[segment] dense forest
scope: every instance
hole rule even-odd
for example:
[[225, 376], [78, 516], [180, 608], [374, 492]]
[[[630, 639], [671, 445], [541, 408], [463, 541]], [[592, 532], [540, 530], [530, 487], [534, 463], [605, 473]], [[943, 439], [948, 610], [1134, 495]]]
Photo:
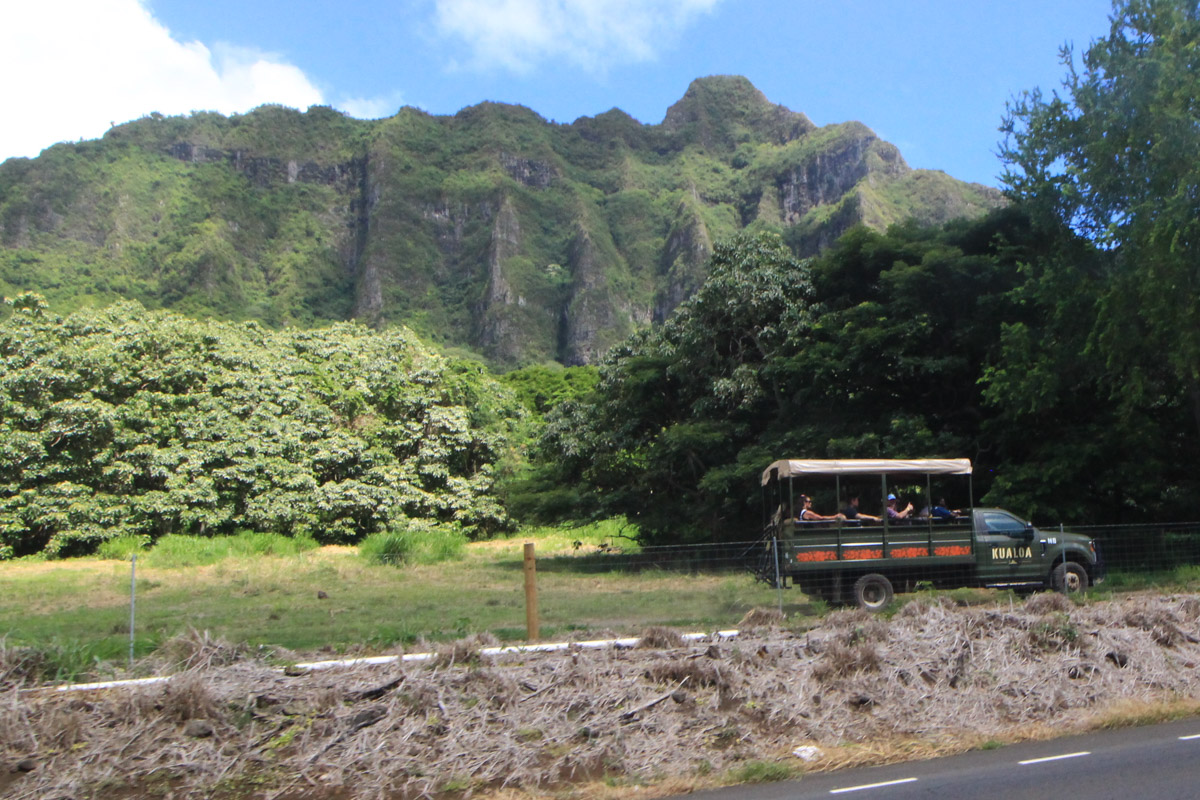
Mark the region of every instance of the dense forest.
[[494, 493], [495, 470], [526, 417], [513, 397], [476, 362], [442, 358], [399, 329], [380, 333], [348, 322], [327, 329], [271, 331], [255, 323], [199, 321], [129, 303], [56, 317], [35, 294], [11, 299], [17, 310], [0, 328], [0, 558], [43, 552], [52, 555], [85, 554], [107, 539], [133, 535], [148, 541], [168, 533], [213, 534], [250, 530], [309, 537], [324, 543], [349, 543], [393, 526], [450, 526], [478, 539], [512, 525]]
[[1065, 49], [1066, 80], [1060, 93], [1026, 92], [1011, 103], [1004, 121], [1007, 204], [980, 216], [933, 225], [914, 219], [881, 229], [859, 224], [815, 255], [785, 231], [757, 225], [714, 241], [697, 286], [660, 321], [635, 329], [588, 366], [533, 365], [494, 376], [482, 361], [436, 355], [407, 328], [375, 330], [349, 323], [309, 330], [195, 319], [127, 304], [59, 315], [36, 293], [16, 295], [0, 333], [0, 557], [84, 552], [111, 535], [265, 530], [346, 542], [395, 525], [451, 526], [479, 538], [526, 523], [625, 516], [644, 543], [735, 540], [755, 535], [759, 522], [757, 473], [780, 457], [971, 457], [979, 499], [1047, 523], [1116, 523], [1155, 519], [1194, 519], [1200, 496], [1200, 117], [1200, 17], [1195, 0], [1130, 0], [1115, 4], [1110, 33], [1079, 56]]

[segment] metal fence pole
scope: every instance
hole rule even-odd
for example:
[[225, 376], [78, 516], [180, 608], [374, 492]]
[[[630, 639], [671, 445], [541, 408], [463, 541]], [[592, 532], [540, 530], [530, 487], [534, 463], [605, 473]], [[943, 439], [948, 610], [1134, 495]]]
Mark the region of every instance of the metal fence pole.
[[1062, 543], [1062, 538], [1065, 532], [1064, 524], [1060, 522], [1060, 529], [1059, 546], [1063, 548], [1062, 552], [1063, 578], [1063, 589], [1062, 589], [1064, 596], [1069, 596], [1069, 580], [1066, 572], [1067, 554], [1066, 549]]
[[136, 553], [131, 555], [130, 611], [129, 632], [129, 670], [133, 670], [134, 662], [135, 634], [136, 581]]
[[778, 539], [773, 536], [772, 541], [773, 558], [774, 564], [775, 582], [777, 590], [778, 602], [779, 610], [781, 615], [783, 614], [782, 587], [780, 576], [778, 546]]

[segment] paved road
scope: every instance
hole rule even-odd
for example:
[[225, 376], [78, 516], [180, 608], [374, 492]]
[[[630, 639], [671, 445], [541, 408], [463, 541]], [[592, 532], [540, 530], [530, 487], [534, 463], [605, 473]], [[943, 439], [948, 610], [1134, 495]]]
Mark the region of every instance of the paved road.
[[795, 782], [739, 787], [690, 795], [691, 800], [805, 800], [815, 798], [850, 800], [909, 800], [989, 798], [1008, 800], [1165, 800], [1195, 800], [1200, 797], [1200, 719], [1194, 718], [1170, 723], [1011, 746], [989, 751], [976, 751], [959, 756], [881, 767], [812, 775]]

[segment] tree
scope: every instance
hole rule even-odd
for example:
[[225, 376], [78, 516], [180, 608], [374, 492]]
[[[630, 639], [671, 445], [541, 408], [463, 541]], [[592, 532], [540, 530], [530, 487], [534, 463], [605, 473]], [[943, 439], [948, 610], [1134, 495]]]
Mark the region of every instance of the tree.
[[1003, 210], [981, 221], [932, 229], [897, 225], [885, 235], [857, 228], [824, 257], [798, 262], [776, 235], [743, 235], [716, 245], [708, 279], [664, 324], [637, 334], [609, 353], [600, 367], [600, 381], [593, 396], [550, 413], [539, 459], [545, 471], [574, 492], [554, 491], [548, 479], [535, 488], [562, 509], [572, 493], [574, 511], [624, 515], [639, 525], [643, 541], [659, 543], [704, 539], [729, 540], [756, 535], [761, 512], [756, 476], [773, 459], [788, 457], [899, 457], [976, 455], [982, 413], [978, 380], [996, 342], [1018, 272], [1008, 244], [1027, 236], [1021, 214]]
[[403, 329], [375, 331], [347, 323], [320, 330], [271, 332], [258, 325], [193, 320], [128, 304], [77, 312], [65, 318], [43, 312], [36, 296], [23, 296], [12, 303], [19, 310], [0, 325], [0, 559], [29, 554], [69, 555], [87, 552], [105, 540], [126, 534], [152, 539], [171, 532], [209, 535], [246, 529], [309, 536], [323, 542], [349, 543], [389, 526], [420, 520], [454, 526], [477, 538], [506, 528], [510, 522], [494, 490], [495, 470], [525, 415], [478, 363], [448, 359], [432, 354]]
[[540, 457], [564, 483], [576, 483], [577, 507], [603, 515], [624, 515], [639, 524], [643, 540], [656, 543], [719, 537], [753, 528], [758, 511], [745, 508], [753, 495], [753, 474], [767, 455], [755, 451], [755, 438], [787, 405], [790, 392], [769, 369], [775, 360], [796, 348], [811, 324], [811, 284], [807, 265], [797, 261], [776, 234], [739, 235], [714, 247], [707, 282], [662, 325], [636, 334], [609, 352], [599, 367], [600, 381], [593, 396], [576, 403], [565, 403], [550, 414]]
[[1108, 36], [1091, 44], [1077, 69], [1072, 49], [1064, 47], [1061, 58], [1067, 70], [1062, 93], [1027, 92], [1009, 106], [1002, 155], [1008, 165], [1004, 178], [1011, 195], [1048, 221], [1069, 225], [1104, 254], [1088, 316], [1072, 323], [1089, 325], [1087, 348], [1107, 363], [1110, 390], [1131, 408], [1164, 402], [1185, 402], [1189, 407], [1195, 434], [1200, 434], [1200, 225], [1200, 17], [1197, 0], [1115, 0]]
[[992, 358], [1001, 321], [1010, 318], [1014, 306], [1005, 296], [1018, 281], [1017, 258], [1029, 245], [1028, 222], [1018, 209], [1004, 209], [972, 223], [960, 222], [933, 229], [913, 223], [893, 226], [885, 235], [863, 228], [850, 231], [825, 255], [814, 263], [814, 279], [822, 313], [808, 344], [786, 366], [809, 380], [798, 379], [803, 417], [822, 421], [805, 435], [811, 440], [827, 440], [826, 452], [829, 457], [928, 457], [938, 455], [976, 457], [981, 448], [978, 438], [983, 413], [977, 381], [981, 367]]

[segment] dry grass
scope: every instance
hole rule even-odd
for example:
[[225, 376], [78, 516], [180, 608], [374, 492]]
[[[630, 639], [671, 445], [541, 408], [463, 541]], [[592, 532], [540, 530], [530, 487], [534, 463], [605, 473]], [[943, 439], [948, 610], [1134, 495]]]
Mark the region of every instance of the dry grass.
[[677, 631], [661, 626], [653, 626], [648, 628], [641, 634], [638, 645], [640, 648], [665, 649], [682, 647], [684, 643], [682, 635]]
[[[356, 668], [288, 676], [271, 669], [253, 652], [194, 633], [174, 644], [175, 663], [187, 667], [165, 684], [84, 695], [24, 692], [11, 685], [0, 694], [0, 792], [16, 800], [65, 796], [135, 796], [172, 791], [176, 797], [402, 799], [424, 797], [631, 797], [659, 797], [738, 780], [754, 764], [780, 767], [771, 774], [885, 763], [1097, 728], [1159, 721], [1200, 711], [1200, 597], [1146, 595], [1078, 606], [1037, 595], [1022, 605], [963, 608], [939, 599], [912, 601], [888, 621], [857, 612], [836, 612], [805, 634], [789, 631], [775, 620], [732, 641], [683, 643], [664, 630], [655, 630], [656, 648], [526, 654], [482, 660], [475, 653], [490, 641], [476, 638], [446, 646], [428, 663]], [[804, 764], [790, 754], [801, 744], [820, 748], [818, 759]]]
[[777, 609], [754, 608], [745, 614], [736, 626], [739, 631], [747, 631], [768, 628], [782, 627], [786, 621], [784, 614]]
[[487, 663], [488, 659], [481, 657], [480, 652], [483, 648], [494, 647], [500, 643], [497, 638], [489, 634], [476, 634], [435, 648], [433, 661], [437, 666], [448, 667], [471, 664]]

